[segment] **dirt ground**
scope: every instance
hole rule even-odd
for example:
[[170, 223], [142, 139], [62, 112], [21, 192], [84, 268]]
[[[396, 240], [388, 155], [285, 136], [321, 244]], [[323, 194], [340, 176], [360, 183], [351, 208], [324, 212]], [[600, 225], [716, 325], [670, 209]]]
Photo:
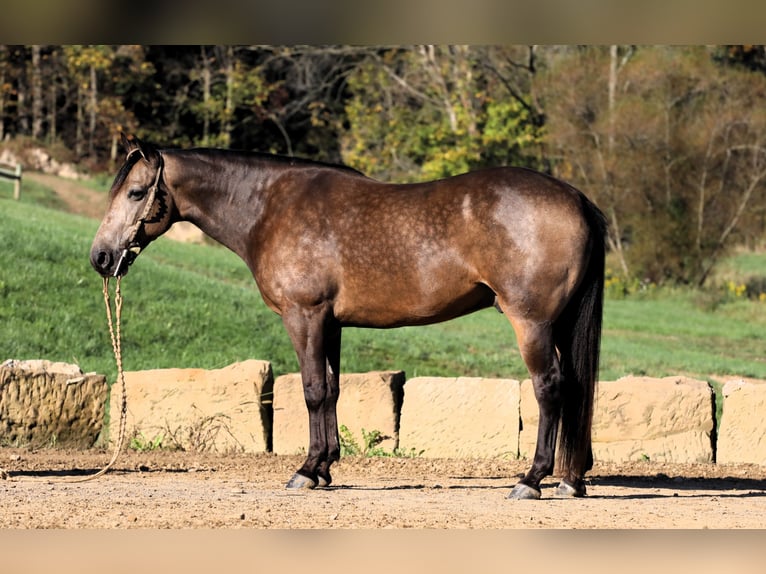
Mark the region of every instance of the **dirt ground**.
[[696, 529], [766, 528], [766, 468], [752, 465], [676, 464], [654, 463], [596, 464], [588, 479], [588, 496], [583, 499], [560, 499], [552, 496], [557, 481], [551, 478], [543, 482], [543, 498], [538, 501], [513, 501], [505, 497], [527, 468], [526, 461], [368, 458], [347, 457], [336, 465], [332, 487], [303, 492], [288, 492], [283, 485], [302, 461], [299, 457], [264, 454], [227, 456], [164, 451], [123, 453], [109, 474], [85, 483], [59, 483], [65, 476], [76, 477], [96, 471], [108, 461], [108, 452], [97, 451], [0, 449], [0, 464], [11, 477], [0, 482], [0, 528], [26, 529], [134, 528], [377, 529], [433, 528], [440, 529], [615, 529], [681, 528]]
[[30, 171], [24, 173], [24, 178], [31, 180], [51, 188], [63, 201], [70, 212], [78, 214], [95, 219], [101, 219], [106, 209], [106, 194], [98, 192], [82, 185], [76, 181], [38, 172]]

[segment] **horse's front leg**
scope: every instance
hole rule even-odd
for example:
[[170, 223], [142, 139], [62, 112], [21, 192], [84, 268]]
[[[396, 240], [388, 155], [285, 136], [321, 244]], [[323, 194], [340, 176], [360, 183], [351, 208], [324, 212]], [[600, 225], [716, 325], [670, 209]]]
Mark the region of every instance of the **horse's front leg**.
[[[287, 483], [287, 489], [315, 488], [318, 484], [329, 483], [329, 464], [323, 465], [327, 460], [329, 452], [327, 421], [325, 410], [326, 399], [333, 401], [327, 379], [327, 356], [325, 345], [328, 338], [326, 331], [330, 323], [330, 315], [326, 308], [318, 306], [307, 309], [296, 307], [283, 313], [283, 321], [299, 359], [304, 395], [309, 417], [309, 444], [307, 457], [304, 463]], [[323, 474], [320, 479], [320, 465]]]
[[330, 466], [340, 459], [340, 446], [337, 415], [337, 403], [340, 393], [340, 385], [339, 381], [340, 373], [341, 329], [340, 325], [329, 322], [325, 330], [326, 378], [326, 392], [322, 409], [325, 422], [324, 427], [327, 449], [327, 453], [324, 459], [320, 461], [317, 473], [319, 486], [329, 486], [332, 481]]

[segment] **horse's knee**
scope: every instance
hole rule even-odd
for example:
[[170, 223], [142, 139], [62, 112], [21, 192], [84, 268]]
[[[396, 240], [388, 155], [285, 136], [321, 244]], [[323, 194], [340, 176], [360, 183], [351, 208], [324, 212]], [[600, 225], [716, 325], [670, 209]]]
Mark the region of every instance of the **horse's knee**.
[[309, 411], [315, 411], [320, 409], [325, 402], [326, 394], [325, 385], [321, 382], [308, 381], [307, 383], [305, 380], [303, 384], [305, 401]]

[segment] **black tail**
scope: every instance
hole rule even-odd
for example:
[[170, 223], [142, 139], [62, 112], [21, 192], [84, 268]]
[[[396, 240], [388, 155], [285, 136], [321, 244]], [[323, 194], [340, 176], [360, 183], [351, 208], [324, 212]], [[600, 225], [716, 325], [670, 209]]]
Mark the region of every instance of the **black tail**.
[[591, 466], [591, 432], [595, 393], [599, 370], [600, 348], [602, 324], [605, 263], [605, 243], [607, 224], [604, 216], [599, 209], [582, 195], [584, 214], [591, 231], [591, 249], [589, 263], [584, 277], [577, 291], [554, 326], [564, 378], [562, 393], [562, 404], [559, 455], [559, 467], [565, 473], [571, 471], [580, 476]]

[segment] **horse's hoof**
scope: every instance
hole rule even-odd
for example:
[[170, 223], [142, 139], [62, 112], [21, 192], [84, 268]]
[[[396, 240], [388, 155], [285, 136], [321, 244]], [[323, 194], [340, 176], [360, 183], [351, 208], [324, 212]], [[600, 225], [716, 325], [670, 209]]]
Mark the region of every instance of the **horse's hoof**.
[[330, 486], [332, 480], [328, 475], [328, 479], [320, 475], [318, 475], [318, 482], [317, 486], [322, 488]]
[[517, 483], [514, 487], [507, 498], [518, 500], [536, 500], [541, 498], [541, 491], [522, 483]]
[[295, 473], [286, 485], [286, 489], [294, 490], [309, 489], [307, 490], [314, 489], [318, 484], [312, 479], [304, 476], [298, 473]]
[[586, 494], [586, 489], [584, 484], [582, 481], [578, 481], [577, 487], [572, 485], [566, 481], [562, 480], [555, 491], [555, 495], [558, 497], [584, 497]]

